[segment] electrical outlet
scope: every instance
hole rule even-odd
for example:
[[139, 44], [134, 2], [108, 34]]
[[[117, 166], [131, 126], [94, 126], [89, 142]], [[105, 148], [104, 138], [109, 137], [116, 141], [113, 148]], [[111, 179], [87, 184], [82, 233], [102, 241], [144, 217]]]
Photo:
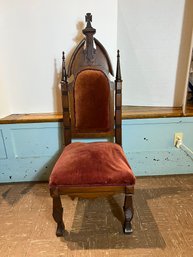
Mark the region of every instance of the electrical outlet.
[[174, 145], [175, 147], [177, 145], [177, 141], [180, 140], [181, 140], [182, 143], [183, 139], [183, 133], [182, 132], [178, 132], [174, 134]]

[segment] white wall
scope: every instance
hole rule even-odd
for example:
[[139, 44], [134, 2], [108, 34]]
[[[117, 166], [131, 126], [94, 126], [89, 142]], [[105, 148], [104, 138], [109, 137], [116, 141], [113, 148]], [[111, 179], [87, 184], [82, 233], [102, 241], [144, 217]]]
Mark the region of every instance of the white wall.
[[[61, 51], [65, 51], [68, 59], [72, 51], [82, 37], [81, 31], [84, 26], [84, 17], [87, 12], [91, 12], [93, 16], [93, 27], [97, 29], [96, 37], [105, 47], [108, 51], [115, 70], [116, 54], [117, 45], [121, 52], [121, 62], [123, 81], [123, 105], [167, 106], [180, 105], [183, 97], [183, 80], [178, 79], [180, 72], [178, 60], [180, 45], [185, 0], [70, 0], [35, 0], [31, 1], [21, 0], [0, 0], [0, 29], [1, 33], [0, 48], [0, 118], [11, 113], [28, 113], [61, 111], [59, 86], [61, 63]], [[179, 71], [176, 77], [177, 67]]]
[[61, 67], [61, 53], [64, 49], [68, 57], [70, 52], [77, 44], [81, 38], [80, 30], [84, 27], [85, 13], [91, 12], [93, 16], [93, 27], [97, 29], [96, 38], [108, 49], [110, 57], [115, 65], [117, 40], [117, 0], [70, 0], [35, 0], [31, 1], [21, 0], [0, 0], [0, 29], [1, 33], [0, 48], [0, 117], [13, 113], [51, 112], [60, 110], [60, 99], [58, 96], [58, 87], [59, 75]]
[[[4, 83], [3, 78], [1, 78], [0, 83], [0, 118], [8, 115], [12, 112], [9, 111], [11, 110], [10, 105], [8, 93], [6, 88], [4, 88]], [[2, 66], [0, 66], [1, 74], [2, 72]]]
[[[173, 106], [175, 91], [176, 76], [180, 43], [184, 9], [184, 0], [118, 0], [118, 46], [121, 50], [121, 54], [122, 72], [124, 81], [123, 90], [123, 104], [127, 105], [152, 106]], [[182, 103], [183, 93], [179, 102]]]

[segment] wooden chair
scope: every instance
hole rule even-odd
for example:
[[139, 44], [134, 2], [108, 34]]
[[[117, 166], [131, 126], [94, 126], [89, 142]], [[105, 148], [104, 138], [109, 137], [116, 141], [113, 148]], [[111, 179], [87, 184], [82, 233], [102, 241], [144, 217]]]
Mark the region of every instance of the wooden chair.
[[[120, 67], [120, 61], [119, 50], [117, 56], [117, 66], [115, 83], [109, 80], [109, 75], [113, 75], [113, 71], [109, 57], [104, 47], [97, 39], [93, 37], [96, 31], [91, 25], [92, 17], [90, 13], [86, 13], [86, 20], [87, 24], [82, 33], [86, 36], [79, 44], [72, 55], [68, 68], [68, 75], [66, 71], [64, 53], [63, 54], [61, 90], [63, 107], [64, 149], [61, 155], [57, 161], [50, 176], [49, 184], [51, 197], [53, 198], [53, 217], [57, 224], [56, 236], [64, 236], [65, 228], [63, 221], [63, 210], [60, 195], [69, 195], [73, 197], [83, 197], [90, 198], [104, 196], [108, 196], [119, 193], [125, 193], [125, 198], [124, 205], [125, 221], [123, 226], [125, 234], [130, 234], [132, 231], [131, 221], [133, 217], [133, 211], [132, 196], [134, 192], [135, 177], [128, 163], [121, 146], [122, 140], [121, 126], [122, 100], [122, 83]], [[71, 138], [107, 138], [116, 139], [112, 142], [107, 141], [89, 143], [77, 142], [71, 143]]]

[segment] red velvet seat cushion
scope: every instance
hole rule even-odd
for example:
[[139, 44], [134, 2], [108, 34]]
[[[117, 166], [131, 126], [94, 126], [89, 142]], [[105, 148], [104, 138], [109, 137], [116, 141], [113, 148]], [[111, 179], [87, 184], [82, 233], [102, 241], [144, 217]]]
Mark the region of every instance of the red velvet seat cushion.
[[95, 186], [110, 185], [133, 185], [135, 182], [135, 178], [133, 173], [128, 163], [125, 155], [122, 149], [118, 144], [107, 142], [97, 142], [93, 143], [72, 143], [65, 148], [60, 157], [56, 163], [51, 174], [49, 183], [50, 187], [61, 186], [89, 186], [97, 185]]

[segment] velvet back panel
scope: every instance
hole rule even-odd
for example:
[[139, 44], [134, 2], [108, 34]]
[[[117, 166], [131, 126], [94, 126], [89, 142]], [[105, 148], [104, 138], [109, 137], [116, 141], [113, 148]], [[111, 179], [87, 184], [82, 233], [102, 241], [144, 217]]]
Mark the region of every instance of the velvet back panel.
[[110, 128], [110, 88], [108, 79], [105, 74], [101, 71], [97, 70], [83, 70], [78, 74], [75, 82], [74, 91], [74, 106], [75, 124], [75, 128], [81, 131], [108, 131]]

